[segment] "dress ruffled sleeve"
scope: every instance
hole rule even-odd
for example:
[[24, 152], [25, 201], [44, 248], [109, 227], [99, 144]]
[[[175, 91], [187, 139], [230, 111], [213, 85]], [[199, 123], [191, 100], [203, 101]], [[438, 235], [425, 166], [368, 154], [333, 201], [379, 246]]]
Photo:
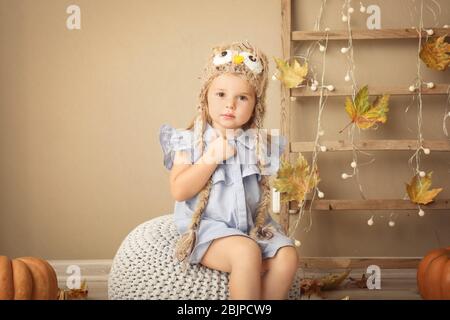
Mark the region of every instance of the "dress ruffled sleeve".
[[177, 151], [183, 151], [187, 153], [192, 164], [193, 146], [193, 138], [192, 131], [188, 130], [179, 130], [172, 127], [169, 125], [165, 124], [161, 126], [159, 133], [159, 139], [163, 152], [164, 157], [163, 161], [166, 168], [170, 170], [172, 168], [176, 150]]

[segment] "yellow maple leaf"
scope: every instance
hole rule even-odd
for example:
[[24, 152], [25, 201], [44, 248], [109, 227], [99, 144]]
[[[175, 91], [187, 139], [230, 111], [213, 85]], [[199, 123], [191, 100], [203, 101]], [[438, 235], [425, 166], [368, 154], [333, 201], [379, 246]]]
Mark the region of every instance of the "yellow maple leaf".
[[429, 68], [440, 71], [444, 71], [450, 63], [450, 44], [445, 41], [446, 35], [439, 37], [433, 37], [423, 44], [419, 55], [422, 60]]
[[289, 65], [289, 62], [285, 62], [284, 60], [274, 57], [279, 73], [276, 78], [282, 82], [286, 88], [293, 88], [298, 86], [304, 81], [306, 76], [308, 72], [308, 64], [305, 62], [302, 66], [295, 58], [292, 66]]
[[439, 188], [428, 190], [431, 186], [432, 180], [431, 175], [432, 177], [432, 172], [425, 175], [427, 176], [421, 178], [417, 175], [414, 176], [409, 184], [405, 183], [408, 195], [411, 201], [418, 204], [427, 204], [433, 201], [437, 194], [441, 192], [444, 188]]
[[[371, 127], [377, 123], [385, 123], [387, 120], [387, 114], [385, 114], [389, 111], [388, 104], [390, 95], [383, 95], [376, 98], [372, 105], [369, 100], [368, 86], [367, 85], [360, 89], [355, 98], [354, 104], [350, 97], [346, 97], [345, 108], [346, 112], [350, 117], [352, 121], [348, 124], [355, 123], [360, 129], [366, 129]], [[339, 132], [341, 133], [348, 125]]]
[[277, 176], [273, 183], [274, 188], [281, 194], [281, 202], [296, 201], [300, 202], [304, 200], [306, 194], [316, 186], [320, 180], [318, 174], [317, 168], [310, 174], [310, 168], [308, 163], [300, 152], [296, 162], [292, 165], [287, 161], [282, 160], [281, 166], [277, 173]]

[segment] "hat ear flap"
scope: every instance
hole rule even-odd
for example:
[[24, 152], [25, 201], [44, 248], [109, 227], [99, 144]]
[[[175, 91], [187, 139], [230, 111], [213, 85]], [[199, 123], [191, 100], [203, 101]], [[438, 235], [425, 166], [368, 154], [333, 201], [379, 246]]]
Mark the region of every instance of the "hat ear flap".
[[198, 149], [200, 153], [201, 154], [202, 154], [203, 140], [202, 142], [203, 133], [203, 129], [204, 125], [201, 112], [200, 111], [194, 122], [194, 144]]

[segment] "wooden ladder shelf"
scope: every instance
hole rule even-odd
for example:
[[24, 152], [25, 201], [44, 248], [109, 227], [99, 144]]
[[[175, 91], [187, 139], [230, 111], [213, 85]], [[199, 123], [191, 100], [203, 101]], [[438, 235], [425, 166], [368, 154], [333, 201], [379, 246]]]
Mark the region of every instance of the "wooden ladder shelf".
[[[287, 138], [289, 146], [281, 157], [288, 162], [290, 154], [302, 152], [312, 152], [315, 146], [314, 142], [291, 141], [290, 130], [290, 121], [291, 117], [290, 102], [292, 97], [300, 97], [304, 98], [324, 96], [337, 97], [351, 96], [352, 92], [350, 87], [336, 87], [332, 92], [325, 89], [313, 91], [306, 88], [287, 89], [282, 85], [281, 92], [281, 134]], [[419, 206], [408, 200], [398, 199], [341, 200], [328, 200], [318, 199], [313, 201], [311, 206], [311, 200], [306, 200], [305, 210], [309, 209], [330, 212], [340, 210], [417, 210]], [[311, 257], [310, 257], [302, 257], [301, 267], [328, 268], [366, 267], [371, 264], [375, 264], [381, 267], [396, 268], [416, 268], [420, 260], [416, 257], [410, 258], [388, 258], [384, 257], [368, 258]], [[342, 30], [325, 32], [309, 31], [292, 31], [292, 0], [281, 0], [282, 28], [282, 50], [284, 59], [292, 58], [292, 41], [317, 41], [328, 37], [328, 40], [348, 40], [348, 30]], [[419, 38], [419, 32], [413, 28], [402, 29], [362, 30], [352, 30], [352, 40], [415, 39]], [[418, 140], [362, 140], [355, 143], [355, 149], [365, 151], [381, 151], [385, 150], [406, 151], [417, 150]], [[395, 96], [403, 96], [416, 95], [417, 91], [411, 92], [408, 85], [397, 85], [393, 86], [369, 86], [369, 95], [389, 94]], [[280, 223], [285, 231], [289, 231], [289, 215], [298, 212], [298, 203], [293, 201], [288, 204], [282, 202], [280, 213]], [[450, 152], [450, 140], [425, 140], [422, 145], [434, 152]], [[330, 152], [352, 151], [353, 147], [349, 141], [340, 140], [321, 142]], [[425, 95], [448, 95], [450, 90], [450, 83], [435, 84], [434, 88], [420, 88], [420, 94]], [[438, 199], [422, 208], [435, 212], [450, 209], [450, 199]], [[440, 28], [432, 28], [436, 36], [446, 35], [450, 33], [450, 29]], [[426, 31], [421, 36], [426, 37]]]

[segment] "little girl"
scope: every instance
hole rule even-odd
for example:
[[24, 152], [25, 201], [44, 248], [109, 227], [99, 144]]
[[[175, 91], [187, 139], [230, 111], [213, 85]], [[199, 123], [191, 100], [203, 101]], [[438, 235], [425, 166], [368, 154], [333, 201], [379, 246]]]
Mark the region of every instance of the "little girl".
[[203, 78], [204, 82], [199, 97], [198, 114], [186, 130], [177, 130], [165, 124], [160, 128], [160, 141], [164, 154], [164, 164], [170, 171], [170, 186], [175, 202], [174, 218], [176, 226], [182, 236], [177, 244], [176, 255], [179, 260], [193, 264], [200, 263], [207, 267], [229, 273], [229, 294], [231, 299], [286, 299], [297, 269], [298, 257], [292, 240], [288, 238], [269, 214], [271, 189], [269, 183], [269, 177], [277, 172], [279, 165], [279, 157], [286, 143], [275, 136], [265, 135], [261, 127], [266, 109], [265, 96], [268, 79], [268, 62], [266, 56], [259, 50], [247, 42], [215, 47], [205, 68]]

